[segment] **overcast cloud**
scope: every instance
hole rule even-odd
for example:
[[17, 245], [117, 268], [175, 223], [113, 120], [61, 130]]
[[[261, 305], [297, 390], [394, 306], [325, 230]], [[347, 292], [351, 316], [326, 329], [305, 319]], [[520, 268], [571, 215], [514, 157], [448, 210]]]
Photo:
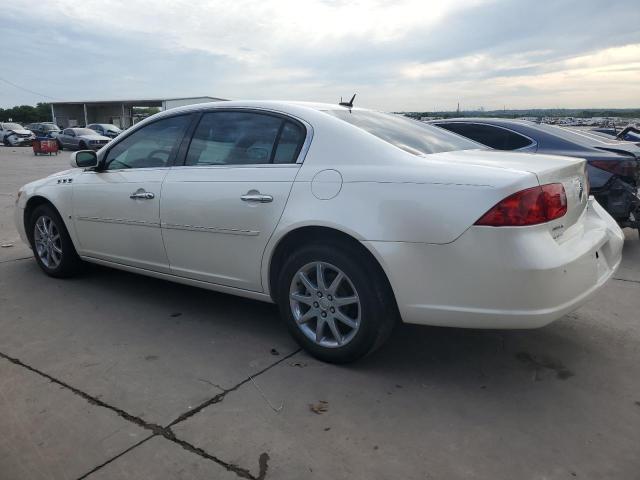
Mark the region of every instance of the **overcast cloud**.
[[[465, 1], [387, 0], [354, 1], [338, 0], [240, 0], [200, 1], [84, 0], [76, 2], [24, 0], [3, 5], [0, 26], [0, 107], [34, 103], [51, 99], [66, 100], [199, 96], [253, 99], [287, 99], [335, 102], [338, 98], [358, 91], [360, 105], [384, 110], [420, 110], [465, 108], [640, 107], [640, 9], [636, 0], [603, 1], [595, 0], [566, 1], [470, 0]], [[7, 81], [43, 95], [20, 90]]]

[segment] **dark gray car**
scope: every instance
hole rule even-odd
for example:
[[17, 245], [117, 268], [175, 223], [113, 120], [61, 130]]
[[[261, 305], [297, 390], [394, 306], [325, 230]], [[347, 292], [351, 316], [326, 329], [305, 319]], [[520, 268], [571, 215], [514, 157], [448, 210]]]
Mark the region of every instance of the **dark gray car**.
[[461, 118], [438, 120], [428, 122], [495, 149], [570, 156], [587, 159], [591, 192], [602, 206], [624, 227], [640, 228], [640, 198], [638, 192], [640, 180], [640, 145], [633, 142], [609, 138], [589, 131], [536, 123], [522, 120], [475, 118]]
[[93, 130], [86, 128], [66, 128], [57, 137], [58, 145], [60, 149], [66, 148], [80, 150], [90, 149], [97, 150], [109, 142], [112, 139], [98, 134]]

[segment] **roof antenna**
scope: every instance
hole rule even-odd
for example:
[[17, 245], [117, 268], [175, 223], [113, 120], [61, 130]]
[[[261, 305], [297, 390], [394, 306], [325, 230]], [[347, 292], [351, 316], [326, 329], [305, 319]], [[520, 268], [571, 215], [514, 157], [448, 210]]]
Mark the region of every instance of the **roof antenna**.
[[353, 103], [356, 96], [356, 94], [354, 93], [349, 102], [344, 102], [341, 96], [340, 100], [339, 105], [342, 106], [350, 108], [350, 109], [353, 108]]

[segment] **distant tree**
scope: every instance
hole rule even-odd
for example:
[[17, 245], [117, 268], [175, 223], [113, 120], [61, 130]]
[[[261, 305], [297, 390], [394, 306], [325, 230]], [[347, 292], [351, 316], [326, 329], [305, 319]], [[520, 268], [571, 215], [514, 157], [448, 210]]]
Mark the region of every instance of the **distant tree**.
[[9, 120], [20, 123], [29, 123], [43, 121], [51, 121], [50, 104], [46, 103], [38, 103], [36, 107], [28, 105], [23, 105], [5, 109], [0, 108], [0, 121], [5, 122]]

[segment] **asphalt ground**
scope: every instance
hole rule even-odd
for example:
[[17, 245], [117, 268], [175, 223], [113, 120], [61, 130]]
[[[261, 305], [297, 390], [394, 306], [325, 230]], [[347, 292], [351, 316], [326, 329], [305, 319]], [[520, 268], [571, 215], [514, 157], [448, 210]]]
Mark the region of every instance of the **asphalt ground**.
[[275, 306], [95, 266], [73, 279], [57, 280], [46, 277], [38, 268], [28, 247], [20, 242], [11, 217], [18, 186], [67, 167], [69, 152], [52, 157], [34, 157], [30, 148], [0, 147], [0, 308], [0, 479], [236, 479], [574, 479], [640, 479], [640, 242], [637, 231], [626, 230], [623, 265], [612, 280], [586, 306], [543, 329], [524, 331], [491, 331], [401, 326], [383, 348], [353, 366], [324, 365], [300, 351], [283, 328]]

